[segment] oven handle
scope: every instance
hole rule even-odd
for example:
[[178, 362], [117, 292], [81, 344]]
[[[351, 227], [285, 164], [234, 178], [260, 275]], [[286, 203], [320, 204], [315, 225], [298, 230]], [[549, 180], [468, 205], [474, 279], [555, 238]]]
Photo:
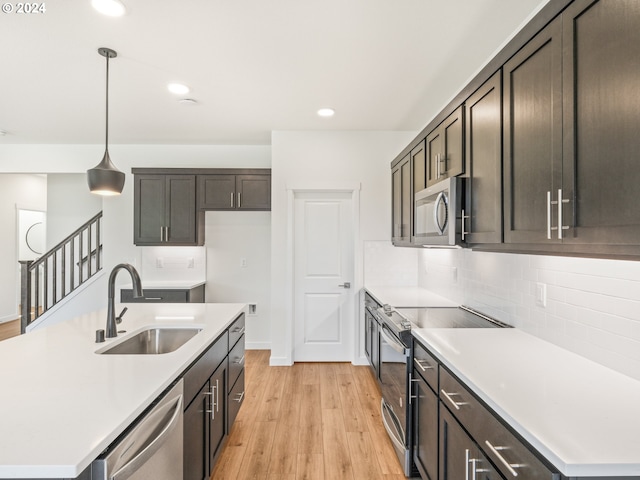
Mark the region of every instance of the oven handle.
[[385, 330], [390, 331], [386, 325], [382, 324], [381, 327], [380, 334], [383, 338], [393, 349], [399, 353], [405, 354], [406, 347], [392, 336], [385, 332]]

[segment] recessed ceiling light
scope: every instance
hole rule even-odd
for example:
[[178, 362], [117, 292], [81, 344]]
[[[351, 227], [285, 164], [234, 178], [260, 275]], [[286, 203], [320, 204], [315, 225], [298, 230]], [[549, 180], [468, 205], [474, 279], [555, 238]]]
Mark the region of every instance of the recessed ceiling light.
[[117, 16], [123, 16], [126, 12], [126, 7], [121, 1], [117, 0], [91, 0], [91, 4], [95, 10], [104, 15], [116, 17]]
[[335, 110], [331, 108], [322, 108], [317, 111], [317, 114], [322, 117], [331, 117], [335, 114]]
[[172, 93], [176, 94], [177, 95], [183, 95], [189, 93], [190, 90], [189, 87], [183, 84], [177, 83], [171, 83], [167, 85], [168, 90]]

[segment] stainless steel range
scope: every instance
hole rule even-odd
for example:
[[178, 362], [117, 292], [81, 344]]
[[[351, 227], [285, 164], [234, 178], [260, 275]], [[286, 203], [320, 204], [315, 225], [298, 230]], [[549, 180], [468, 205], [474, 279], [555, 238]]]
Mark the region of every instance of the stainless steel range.
[[401, 308], [395, 309], [387, 305], [374, 311], [380, 325], [380, 377], [382, 394], [381, 409], [384, 426], [391, 439], [404, 471], [407, 477], [418, 476], [411, 454], [411, 433], [412, 420], [409, 405], [408, 389], [409, 373], [412, 367], [412, 328], [492, 328], [509, 327], [507, 325], [464, 306], [456, 308]]

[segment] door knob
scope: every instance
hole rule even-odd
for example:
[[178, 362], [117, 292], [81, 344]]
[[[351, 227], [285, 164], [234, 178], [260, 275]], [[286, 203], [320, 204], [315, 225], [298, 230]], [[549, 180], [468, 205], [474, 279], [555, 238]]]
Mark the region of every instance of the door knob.
[[347, 289], [351, 288], [351, 286], [350, 282], [346, 282], [343, 284], [337, 285], [340, 287]]

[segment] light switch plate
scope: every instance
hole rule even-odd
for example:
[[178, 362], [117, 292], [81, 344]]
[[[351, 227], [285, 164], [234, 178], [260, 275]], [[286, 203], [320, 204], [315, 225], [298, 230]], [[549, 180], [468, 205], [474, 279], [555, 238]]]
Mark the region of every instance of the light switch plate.
[[546, 307], [547, 303], [547, 288], [546, 284], [542, 283], [536, 283], [536, 292], [535, 297], [536, 305], [543, 307]]

